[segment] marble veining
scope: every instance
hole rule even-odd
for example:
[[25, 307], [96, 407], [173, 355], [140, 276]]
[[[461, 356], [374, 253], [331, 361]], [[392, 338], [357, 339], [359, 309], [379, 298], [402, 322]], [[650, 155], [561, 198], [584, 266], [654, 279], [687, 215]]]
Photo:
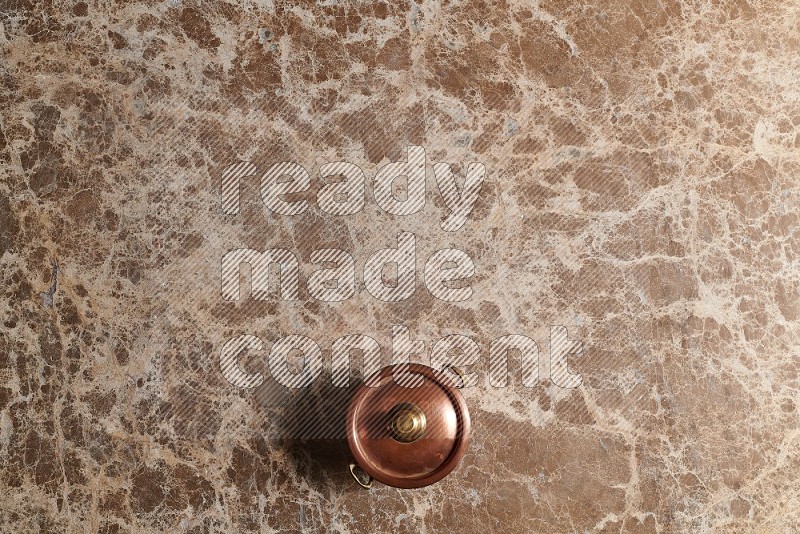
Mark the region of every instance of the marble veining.
[[[564, 0], [366, 1], [11, 1], [0, 10], [0, 531], [20, 532], [792, 532], [800, 530], [800, 7], [793, 1]], [[375, 338], [389, 363], [392, 325], [400, 324], [429, 351], [433, 342], [449, 334], [468, 334], [481, 349], [476, 385], [463, 390], [472, 415], [473, 441], [460, 467], [437, 485], [409, 492], [379, 485], [366, 492], [349, 477], [341, 411], [361, 377], [354, 369], [350, 388], [333, 388], [327, 378], [306, 389], [288, 390], [269, 382], [248, 391], [231, 386], [220, 373], [219, 353], [226, 340], [242, 333], [260, 337], [267, 348], [287, 333], [311, 336], [329, 361], [332, 341], [358, 332]], [[354, 298], [334, 304], [309, 298], [225, 301], [220, 294], [220, 260], [230, 248], [288, 247], [299, 256], [304, 281], [313, 249], [329, 247], [352, 251], [359, 274], [369, 253], [392, 243], [400, 230], [415, 233], [420, 263], [439, 248], [466, 250], [475, 264], [471, 299], [454, 304], [437, 300], [420, 281], [412, 298], [388, 305], [369, 296], [359, 275]], [[429, 167], [425, 209], [400, 219], [376, 206], [369, 183], [380, 167], [405, 157], [407, 146], [424, 146], [428, 163], [449, 162], [459, 177], [475, 161], [488, 171], [479, 197], [463, 228], [448, 233], [440, 227], [446, 208]], [[491, 388], [487, 355], [493, 338], [525, 333], [547, 356], [552, 325], [563, 325], [585, 350], [568, 365], [583, 378], [579, 388], [561, 388], [543, 373], [535, 387], [523, 387], [519, 361], [511, 358], [508, 388]], [[265, 210], [256, 177], [242, 180], [239, 213], [226, 215], [220, 207], [221, 176], [228, 165], [249, 160], [259, 169], [287, 160], [309, 169], [311, 209], [293, 217]], [[354, 215], [334, 216], [315, 207], [321, 164], [350, 161], [363, 170], [368, 180], [366, 207]], [[242, 358], [244, 369], [266, 372], [264, 351]]]

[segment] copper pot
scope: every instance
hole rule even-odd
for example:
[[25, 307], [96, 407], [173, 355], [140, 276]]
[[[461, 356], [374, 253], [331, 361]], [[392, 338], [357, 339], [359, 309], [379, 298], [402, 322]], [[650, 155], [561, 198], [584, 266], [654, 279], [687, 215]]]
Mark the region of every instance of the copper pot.
[[[460, 462], [466, 451], [471, 429], [469, 412], [459, 388], [446, 373], [421, 364], [398, 364], [385, 367], [362, 384], [350, 402], [347, 417], [347, 436], [350, 449], [356, 463], [350, 465], [350, 470], [357, 482], [365, 487], [370, 487], [373, 479], [390, 486], [401, 488], [420, 488], [437, 482], [450, 473]], [[358, 467], [367, 475], [365, 481], [356, 474]], [[463, 376], [458, 369], [451, 367], [460, 377], [463, 386]]]

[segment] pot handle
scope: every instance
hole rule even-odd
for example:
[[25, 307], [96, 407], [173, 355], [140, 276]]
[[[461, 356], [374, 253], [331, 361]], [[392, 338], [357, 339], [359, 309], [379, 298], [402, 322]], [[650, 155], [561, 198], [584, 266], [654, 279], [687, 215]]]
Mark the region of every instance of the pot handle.
[[[361, 486], [366, 489], [370, 489], [372, 485], [373, 479], [370, 475], [365, 472], [357, 464], [351, 463], [349, 465], [349, 470], [351, 474], [357, 483]], [[363, 482], [356, 474], [354, 470], [357, 468], [362, 471], [366, 477], [367, 482]]]
[[448, 369], [452, 370], [456, 374], [457, 374], [461, 381], [461, 384], [456, 386], [458, 389], [462, 389], [466, 384], [466, 377], [463, 371], [459, 368], [454, 365], [448, 363], [442, 367], [442, 371], [446, 371]]

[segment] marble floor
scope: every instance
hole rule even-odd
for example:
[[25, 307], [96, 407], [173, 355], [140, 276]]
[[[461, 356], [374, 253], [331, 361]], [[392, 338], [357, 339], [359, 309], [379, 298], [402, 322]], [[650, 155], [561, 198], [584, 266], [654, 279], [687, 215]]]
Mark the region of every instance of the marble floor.
[[[788, 533], [800, 530], [800, 3], [791, 0], [401, 1], [10, 1], [0, 9], [0, 532], [466, 532], [725, 532]], [[459, 466], [442, 482], [406, 491], [377, 483], [365, 491], [350, 477], [345, 425], [347, 403], [369, 370], [403, 359], [434, 365], [447, 360], [469, 373], [463, 392], [472, 420], [471, 444]], [[344, 351], [342, 340], [359, 340], [362, 350]]]

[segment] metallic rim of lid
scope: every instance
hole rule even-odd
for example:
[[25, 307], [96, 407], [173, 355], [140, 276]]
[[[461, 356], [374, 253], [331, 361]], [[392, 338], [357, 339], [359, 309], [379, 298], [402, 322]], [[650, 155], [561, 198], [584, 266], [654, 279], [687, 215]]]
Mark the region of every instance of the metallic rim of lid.
[[[347, 415], [347, 438], [350, 450], [360, 468], [375, 480], [394, 487], [408, 489], [425, 487], [439, 481], [457, 467], [464, 455], [468, 446], [471, 429], [471, 421], [466, 402], [453, 381], [447, 375], [423, 364], [409, 363], [411, 364], [396, 364], [384, 367], [359, 387], [350, 402]], [[357, 411], [366, 396], [382, 386], [378, 384], [387, 377], [393, 378], [394, 371], [399, 368], [407, 373], [420, 375], [441, 387], [451, 402], [458, 420], [458, 428], [453, 448], [450, 453], [434, 471], [423, 476], [415, 477], [402, 477], [386, 473], [375, 467], [360, 445], [358, 430]], [[412, 403], [400, 403], [391, 410], [395, 416], [386, 420], [390, 430], [398, 415], [394, 410], [400, 411], [402, 405]], [[414, 419], [415, 411], [406, 409], [402, 419]], [[416, 428], [422, 427], [419, 415], [416, 415], [417, 419]], [[391, 436], [398, 441], [404, 442], [396, 435]], [[396, 387], [403, 387], [395, 382]]]

